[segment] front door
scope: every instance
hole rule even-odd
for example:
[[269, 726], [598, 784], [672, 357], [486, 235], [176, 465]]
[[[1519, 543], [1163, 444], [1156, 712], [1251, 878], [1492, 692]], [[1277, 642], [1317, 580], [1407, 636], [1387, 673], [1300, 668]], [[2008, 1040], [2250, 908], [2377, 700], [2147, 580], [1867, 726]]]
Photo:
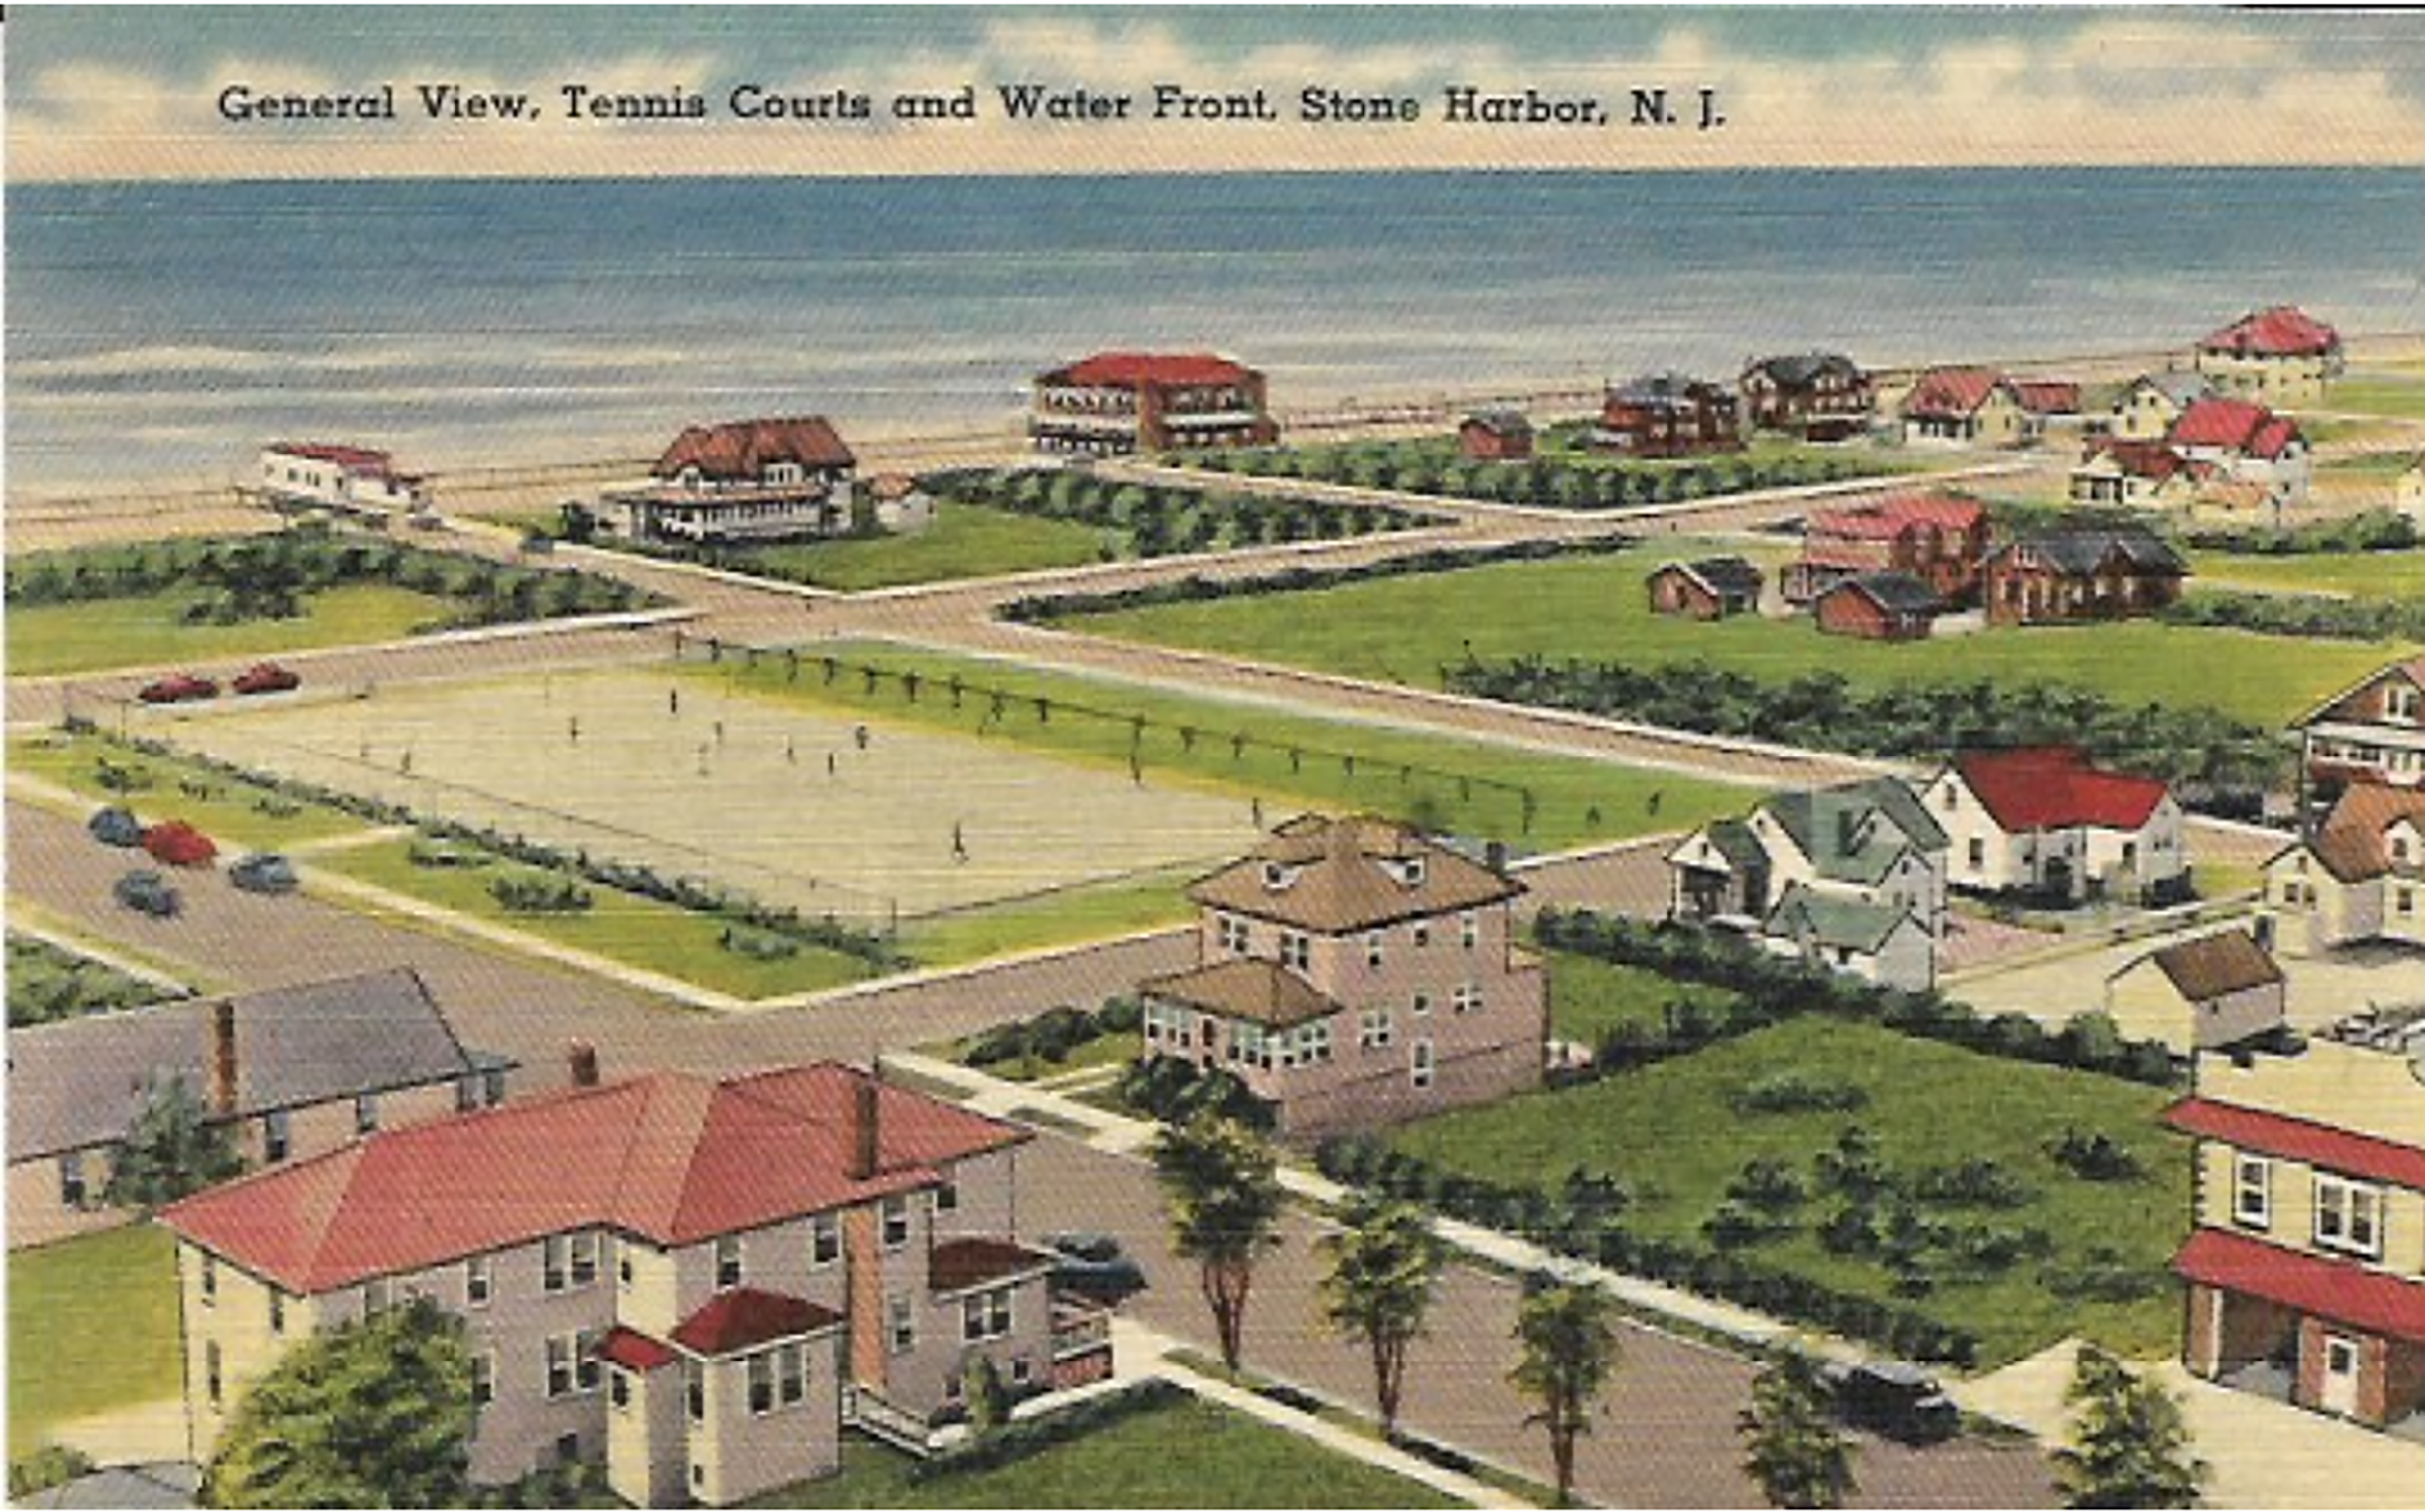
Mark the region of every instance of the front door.
[[2344, 1416], [2355, 1415], [2357, 1408], [2357, 1389], [2360, 1354], [2359, 1342], [2353, 1338], [2329, 1333], [2324, 1336], [2324, 1367], [2320, 1404], [2323, 1410]]

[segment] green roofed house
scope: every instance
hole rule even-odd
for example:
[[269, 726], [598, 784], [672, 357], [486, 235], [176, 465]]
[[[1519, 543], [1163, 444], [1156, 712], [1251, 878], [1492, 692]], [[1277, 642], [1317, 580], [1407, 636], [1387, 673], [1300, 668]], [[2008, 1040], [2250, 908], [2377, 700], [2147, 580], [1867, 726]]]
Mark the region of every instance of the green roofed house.
[[1671, 875], [1669, 918], [1755, 934], [1772, 949], [1887, 985], [1922, 988], [1934, 981], [1934, 947], [1944, 931], [1948, 837], [1904, 783], [1881, 777], [1823, 789], [1777, 793], [1746, 818], [1717, 821], [1688, 837], [1667, 856]]

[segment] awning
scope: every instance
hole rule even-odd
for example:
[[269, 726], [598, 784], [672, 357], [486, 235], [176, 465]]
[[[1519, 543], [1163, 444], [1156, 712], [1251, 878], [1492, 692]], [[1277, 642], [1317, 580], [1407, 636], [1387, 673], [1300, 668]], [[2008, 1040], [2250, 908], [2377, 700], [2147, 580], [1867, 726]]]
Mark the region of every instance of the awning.
[[2220, 1230], [2203, 1228], [2192, 1236], [2173, 1260], [2173, 1269], [2188, 1281], [2262, 1299], [2375, 1334], [2425, 1346], [2425, 1285], [2370, 1271], [2355, 1262], [2311, 1256]]
[[675, 1362], [676, 1355], [667, 1346], [648, 1336], [622, 1326], [609, 1329], [598, 1346], [598, 1355], [611, 1363], [639, 1373], [646, 1373]]

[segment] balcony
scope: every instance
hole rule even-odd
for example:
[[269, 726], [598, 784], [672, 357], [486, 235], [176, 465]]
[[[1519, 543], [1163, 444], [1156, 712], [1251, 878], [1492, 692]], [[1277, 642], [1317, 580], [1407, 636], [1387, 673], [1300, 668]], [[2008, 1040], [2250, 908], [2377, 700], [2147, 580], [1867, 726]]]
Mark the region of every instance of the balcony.
[[1111, 1344], [1111, 1316], [1108, 1311], [1065, 1297], [1056, 1297], [1052, 1304], [1051, 1349], [1053, 1361], [1057, 1363], [1098, 1351], [1109, 1351]]

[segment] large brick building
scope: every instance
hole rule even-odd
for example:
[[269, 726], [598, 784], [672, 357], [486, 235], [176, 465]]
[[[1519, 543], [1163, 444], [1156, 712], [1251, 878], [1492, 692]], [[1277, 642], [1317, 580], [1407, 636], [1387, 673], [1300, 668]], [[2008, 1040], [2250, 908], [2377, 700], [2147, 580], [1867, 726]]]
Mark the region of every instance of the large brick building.
[[1306, 816], [1285, 824], [1251, 855], [1196, 882], [1188, 892], [1200, 909], [1198, 968], [1145, 981], [1145, 1054], [1229, 1071], [1276, 1110], [1281, 1131], [1293, 1137], [1366, 1128], [1504, 1096], [1539, 1084], [1547, 1050], [1547, 990], [1542, 964], [1515, 944], [1512, 903], [1525, 889], [1501, 873], [1379, 818]]
[[2009, 543], [1990, 552], [1985, 565], [1985, 605], [1989, 623], [1997, 626], [2049, 623], [2079, 623], [2150, 616], [2177, 601], [2190, 570], [2186, 561], [2167, 542], [2141, 529], [2082, 529], [2058, 530]]
[[1268, 414], [1266, 378], [1260, 371], [1210, 353], [1166, 354], [1106, 351], [1035, 376], [1028, 431], [1038, 451], [1085, 455], [1123, 455], [1185, 449], [1269, 445], [1278, 439], [1277, 427]]
[[1814, 510], [1806, 520], [1801, 554], [1785, 573], [1784, 594], [1789, 603], [1808, 604], [1841, 581], [1868, 574], [1894, 572], [1918, 578], [1946, 605], [1974, 602], [1980, 588], [1983, 564], [1990, 548], [1991, 528], [1984, 506], [1977, 500], [1933, 493], [1898, 496], [1843, 508]]
[[1782, 431], [1813, 441], [1842, 441], [1865, 431], [1875, 411], [1873, 381], [1849, 356], [1834, 352], [1812, 352], [1760, 358], [1747, 365], [1738, 382], [1746, 427]]

